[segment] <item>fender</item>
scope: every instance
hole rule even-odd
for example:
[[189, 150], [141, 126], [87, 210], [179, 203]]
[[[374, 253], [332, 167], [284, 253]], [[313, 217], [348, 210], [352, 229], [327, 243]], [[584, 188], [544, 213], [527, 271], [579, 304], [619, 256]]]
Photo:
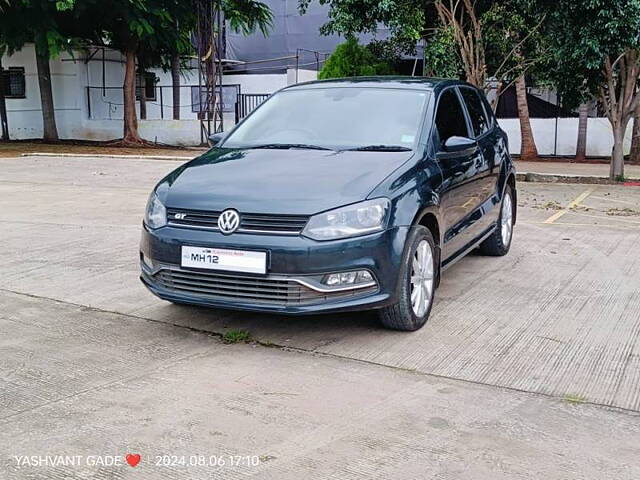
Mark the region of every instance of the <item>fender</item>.
[[[377, 190], [390, 192], [389, 196], [394, 199], [392, 204], [390, 222], [397, 226], [412, 226], [422, 224], [429, 227], [432, 232], [436, 246], [437, 264], [436, 288], [439, 284], [441, 268], [441, 247], [443, 243], [444, 228], [440, 203], [440, 197], [437, 190], [442, 181], [442, 173], [437, 163], [429, 157], [425, 157], [404, 173], [389, 179], [381, 184], [370, 195], [371, 199], [378, 194]], [[425, 221], [430, 217], [435, 218], [436, 226], [431, 220]]]
[[[504, 131], [500, 129], [502, 140], [500, 143], [501, 150], [498, 154], [501, 158], [500, 165], [501, 165], [499, 177], [497, 182], [496, 191], [500, 204], [502, 202], [507, 185], [511, 185], [513, 192], [513, 199], [514, 205], [517, 205], [516, 172], [515, 166], [508, 152], [508, 140]], [[514, 212], [513, 220], [514, 226], [517, 219], [517, 207]]]

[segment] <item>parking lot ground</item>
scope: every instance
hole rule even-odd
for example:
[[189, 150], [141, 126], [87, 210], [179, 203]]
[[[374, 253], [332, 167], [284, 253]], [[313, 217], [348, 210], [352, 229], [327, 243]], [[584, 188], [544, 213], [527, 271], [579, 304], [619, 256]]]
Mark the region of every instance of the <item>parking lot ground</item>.
[[[50, 300], [3, 292], [0, 296], [1, 367], [0, 412], [0, 479], [104, 478], [159, 479], [247, 478], [285, 480], [337, 478], [354, 479], [602, 478], [633, 479], [640, 475], [637, 440], [640, 435], [640, 415], [394, 369], [336, 357], [247, 345], [223, 345], [218, 339], [180, 327]], [[18, 465], [17, 456], [62, 455], [82, 457], [78, 465]], [[143, 455], [139, 466], [99, 467], [86, 463], [100, 455], [122, 455], [130, 453]], [[232, 466], [228, 455], [259, 458]], [[212, 456], [227, 462], [223, 466], [209, 466]]]
[[[321, 478], [637, 478], [640, 474], [640, 255], [640, 188], [602, 185], [519, 184], [519, 212], [511, 254], [498, 259], [472, 255], [445, 272], [429, 324], [412, 334], [384, 331], [372, 313], [292, 317], [175, 306], [152, 297], [138, 281], [138, 243], [142, 213], [150, 188], [177, 162], [38, 158], [3, 159], [0, 169], [0, 220], [4, 226], [0, 242], [0, 452], [18, 455], [103, 453], [137, 449], [146, 455], [168, 453], [264, 455], [259, 468], [226, 470], [211, 478], [233, 478], [252, 474], [259, 478]], [[8, 456], [0, 462], [0, 478], [53, 478], [49, 471], [17, 469]], [[246, 329], [261, 345], [224, 346], [207, 333], [219, 335], [231, 330]], [[146, 464], [135, 472], [149, 472], [149, 478], [195, 478], [197, 470], [164, 469]], [[79, 478], [113, 478], [114, 470], [70, 469], [53, 472]]]

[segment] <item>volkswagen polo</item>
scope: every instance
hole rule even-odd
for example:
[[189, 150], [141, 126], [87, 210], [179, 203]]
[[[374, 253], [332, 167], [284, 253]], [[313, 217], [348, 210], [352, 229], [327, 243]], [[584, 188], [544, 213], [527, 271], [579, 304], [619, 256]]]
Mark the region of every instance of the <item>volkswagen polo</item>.
[[141, 280], [152, 293], [170, 302], [219, 308], [297, 314], [377, 309], [383, 326], [411, 332], [423, 326], [428, 319], [442, 272], [473, 249], [493, 257], [508, 253], [516, 217], [516, 188], [514, 167], [509, 155], [506, 134], [501, 130], [483, 93], [469, 84], [457, 81], [395, 77], [373, 77], [309, 82], [284, 88], [269, 98], [227, 134], [213, 134], [211, 150], [176, 169], [158, 183], [149, 198], [144, 219], [140, 251]]

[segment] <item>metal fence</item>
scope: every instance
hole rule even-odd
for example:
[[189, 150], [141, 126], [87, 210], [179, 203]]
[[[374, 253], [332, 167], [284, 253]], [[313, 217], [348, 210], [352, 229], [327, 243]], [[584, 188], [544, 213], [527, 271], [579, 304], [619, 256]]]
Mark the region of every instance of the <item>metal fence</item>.
[[[95, 120], [122, 120], [124, 116], [124, 102], [123, 87], [104, 87], [86, 86], [86, 95], [88, 118]], [[151, 89], [147, 90], [143, 109], [145, 114], [140, 116], [140, 96], [142, 92], [138, 90], [136, 105], [137, 110], [140, 117], [149, 120], [172, 119], [174, 106], [173, 101], [173, 85], [156, 85]], [[196, 85], [180, 85], [180, 119], [187, 120], [200, 120], [207, 115], [206, 108], [207, 88]], [[241, 93], [240, 84], [222, 85], [221, 92], [217, 97], [219, 105], [222, 98], [222, 112], [228, 114], [233, 114], [237, 123]]]
[[267, 94], [240, 94], [238, 99], [237, 106], [237, 113], [236, 117], [237, 121], [243, 118], [256, 108], [267, 99], [271, 95]]

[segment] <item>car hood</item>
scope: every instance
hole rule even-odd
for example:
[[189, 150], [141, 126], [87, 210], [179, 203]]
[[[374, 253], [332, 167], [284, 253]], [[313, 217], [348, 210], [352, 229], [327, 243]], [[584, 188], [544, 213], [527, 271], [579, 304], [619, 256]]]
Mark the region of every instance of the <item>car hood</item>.
[[414, 152], [381, 152], [305, 150], [301, 149], [280, 150], [276, 149], [260, 149], [234, 150], [219, 148], [213, 149], [172, 172], [158, 186], [156, 192], [167, 207], [174, 208], [202, 210], [220, 210], [231, 208], [250, 213], [311, 214], [365, 199], [370, 192], [395, 169], [411, 158]]

